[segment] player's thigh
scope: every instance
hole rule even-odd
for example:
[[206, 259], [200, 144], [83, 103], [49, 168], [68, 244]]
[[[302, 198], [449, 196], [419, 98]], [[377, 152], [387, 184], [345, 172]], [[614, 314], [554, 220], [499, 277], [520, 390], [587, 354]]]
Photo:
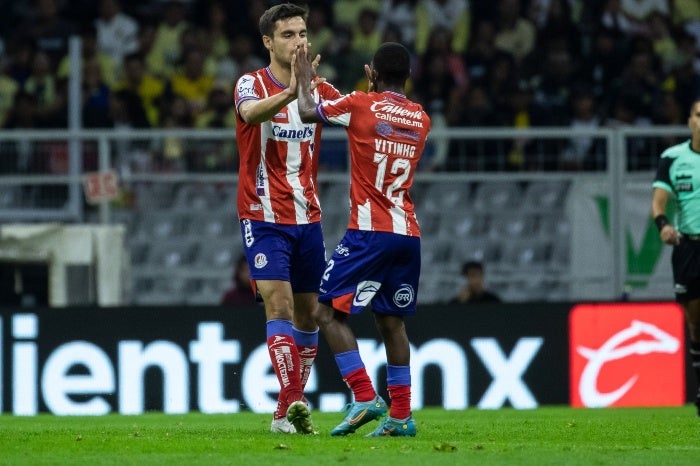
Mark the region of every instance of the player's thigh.
[[290, 283], [283, 280], [264, 280], [256, 280], [256, 287], [263, 300], [267, 319], [279, 319], [292, 320], [293, 316], [294, 303], [294, 299]]

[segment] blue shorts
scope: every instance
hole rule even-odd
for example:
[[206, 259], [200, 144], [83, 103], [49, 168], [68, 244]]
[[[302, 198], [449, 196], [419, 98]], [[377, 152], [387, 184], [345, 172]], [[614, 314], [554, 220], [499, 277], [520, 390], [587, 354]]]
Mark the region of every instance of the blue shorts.
[[373, 311], [378, 313], [402, 316], [414, 315], [416, 311], [416, 303], [421, 263], [420, 238], [384, 232], [348, 230], [336, 248], [332, 257], [328, 262], [321, 281], [319, 302], [340, 311], [351, 314], [358, 313], [371, 302]]
[[290, 282], [293, 293], [317, 292], [322, 273], [326, 263], [325, 250], [320, 222], [301, 225], [283, 225], [260, 221], [246, 220], [241, 220], [241, 230], [245, 254], [249, 265], [251, 280], [281, 280]]

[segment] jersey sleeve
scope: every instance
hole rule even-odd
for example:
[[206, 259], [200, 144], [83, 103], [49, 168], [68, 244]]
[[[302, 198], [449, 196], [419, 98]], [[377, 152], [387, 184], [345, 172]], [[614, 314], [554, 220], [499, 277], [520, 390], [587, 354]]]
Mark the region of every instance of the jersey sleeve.
[[347, 127], [350, 125], [352, 104], [356, 94], [354, 91], [353, 93], [340, 97], [334, 100], [319, 102], [316, 109], [318, 114], [324, 122], [334, 125]]
[[662, 155], [653, 184], [653, 188], [660, 188], [672, 193], [674, 192], [673, 190], [672, 183], [670, 177], [670, 169], [672, 164], [674, 160], [672, 157], [664, 156]]
[[237, 110], [241, 103], [247, 100], [257, 100], [261, 99], [260, 93], [256, 84], [256, 80], [254, 76], [249, 74], [245, 74], [240, 77], [236, 84], [234, 91], [234, 103]]

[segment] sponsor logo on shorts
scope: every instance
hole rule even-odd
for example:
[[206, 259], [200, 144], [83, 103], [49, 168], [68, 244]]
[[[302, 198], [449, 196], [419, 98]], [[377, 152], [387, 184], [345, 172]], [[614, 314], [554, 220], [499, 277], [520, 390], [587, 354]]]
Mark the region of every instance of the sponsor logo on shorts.
[[414, 291], [411, 285], [406, 284], [402, 284], [400, 288], [396, 291], [393, 297], [393, 301], [396, 306], [400, 308], [404, 308], [408, 306], [413, 302], [414, 298]]
[[262, 253], [259, 253], [255, 256], [254, 263], [255, 268], [260, 269], [264, 268], [268, 263], [268, 261], [266, 255]]
[[381, 286], [381, 282], [372, 281], [366, 280], [368, 281], [363, 281], [358, 284], [356, 290], [353, 300], [353, 306], [364, 306], [368, 305], [377, 292]]
[[674, 283], [674, 293], [677, 294], [683, 294], [687, 293], [687, 289], [684, 285], [676, 283], [675, 285]]
[[349, 256], [350, 251], [348, 247], [341, 243], [336, 246], [335, 251], [337, 254], [345, 257]]
[[244, 231], [244, 239], [246, 247], [250, 247], [253, 245], [254, 241], [254, 237], [252, 231], [252, 225], [250, 221], [251, 220], [246, 219], [244, 221], [243, 219]]

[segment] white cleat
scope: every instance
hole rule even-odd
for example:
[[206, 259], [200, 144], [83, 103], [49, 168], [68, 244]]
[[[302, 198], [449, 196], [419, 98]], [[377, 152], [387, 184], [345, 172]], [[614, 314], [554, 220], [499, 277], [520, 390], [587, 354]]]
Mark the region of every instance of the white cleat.
[[281, 418], [279, 419], [273, 419], [271, 423], [270, 431], [273, 433], [292, 434], [296, 433], [295, 427], [285, 418]]

